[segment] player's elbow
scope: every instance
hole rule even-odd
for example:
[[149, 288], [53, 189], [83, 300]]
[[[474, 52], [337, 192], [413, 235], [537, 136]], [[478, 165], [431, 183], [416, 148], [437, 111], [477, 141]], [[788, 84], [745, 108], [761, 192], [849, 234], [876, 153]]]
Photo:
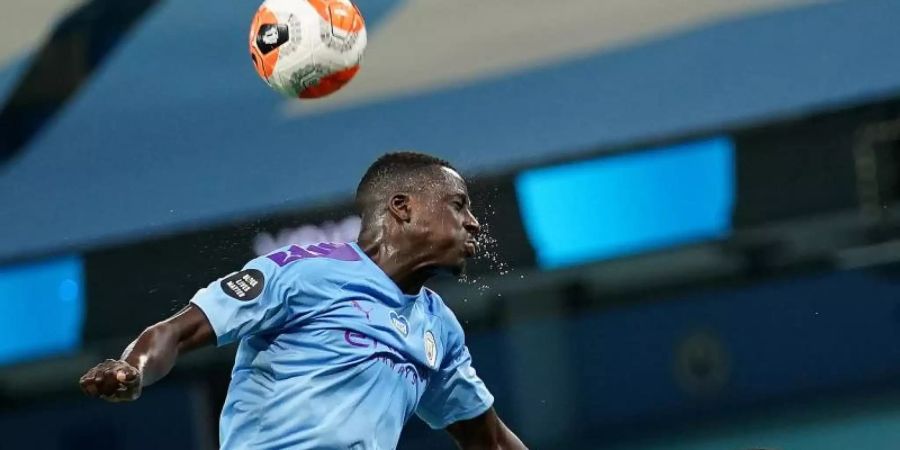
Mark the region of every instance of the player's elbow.
[[157, 328], [157, 332], [169, 339], [173, 339], [179, 352], [186, 352], [202, 346], [209, 345], [215, 342], [215, 335], [212, 326], [204, 313], [198, 308], [191, 304], [179, 313], [165, 321], [158, 323], [150, 328]]
[[458, 440], [459, 447], [463, 450], [529, 450], [515, 435], [508, 431], [504, 432], [505, 433], [481, 435], [474, 439], [464, 440]]
[[529, 450], [526, 446], [518, 442], [510, 442], [492, 441], [490, 442], [480, 442], [476, 443], [472, 442], [465, 444], [459, 446], [463, 450]]
[[179, 342], [179, 336], [180, 332], [176, 326], [170, 323], [163, 321], [147, 327], [141, 334], [138, 339], [147, 342], [146, 348], [158, 350], [162, 349], [171, 350], [177, 350]]

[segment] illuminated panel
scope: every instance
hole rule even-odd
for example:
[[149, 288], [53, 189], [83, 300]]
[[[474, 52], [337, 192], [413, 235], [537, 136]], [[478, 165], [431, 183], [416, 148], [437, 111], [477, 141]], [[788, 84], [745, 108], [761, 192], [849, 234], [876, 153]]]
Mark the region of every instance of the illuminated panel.
[[729, 138], [715, 138], [685, 144], [525, 171], [516, 178], [516, 189], [524, 226], [537, 255], [539, 265], [544, 268], [555, 268], [591, 261], [608, 259], [728, 235], [730, 228], [735, 189], [734, 172], [734, 148]]
[[64, 353], [76, 349], [80, 346], [84, 309], [83, 272], [82, 261], [77, 257], [68, 257], [21, 265], [0, 267], [0, 365]]

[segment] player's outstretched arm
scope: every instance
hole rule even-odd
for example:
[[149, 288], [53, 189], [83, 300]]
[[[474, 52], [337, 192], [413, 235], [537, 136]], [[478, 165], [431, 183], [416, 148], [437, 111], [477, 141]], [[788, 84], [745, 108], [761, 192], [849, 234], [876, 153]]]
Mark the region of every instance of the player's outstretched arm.
[[464, 450], [528, 450], [522, 442], [500, 419], [492, 407], [484, 413], [472, 419], [458, 421], [448, 426], [447, 430], [453, 437], [459, 447]]
[[149, 327], [134, 341], [126, 348], [119, 360], [107, 360], [90, 369], [80, 378], [80, 386], [84, 393], [92, 397], [98, 397], [114, 402], [136, 400], [140, 395], [142, 387], [150, 385], [163, 377], [172, 369], [179, 354], [215, 342], [215, 336], [212, 326], [203, 312], [192, 303], [168, 319]]

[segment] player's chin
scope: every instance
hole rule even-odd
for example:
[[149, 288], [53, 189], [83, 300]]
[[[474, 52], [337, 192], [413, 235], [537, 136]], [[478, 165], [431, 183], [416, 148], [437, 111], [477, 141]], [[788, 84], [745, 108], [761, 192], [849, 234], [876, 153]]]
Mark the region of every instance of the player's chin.
[[445, 261], [435, 267], [438, 273], [442, 273], [448, 275], [459, 277], [465, 274], [467, 265], [465, 258], [461, 258], [451, 261]]
[[455, 276], [460, 277], [466, 273], [467, 263], [467, 258], [462, 256], [456, 263], [451, 266], [451, 273]]
[[450, 274], [454, 277], [458, 278], [462, 278], [466, 273], [465, 268], [464, 266], [455, 266], [450, 270]]
[[466, 273], [467, 261], [471, 256], [469, 251], [463, 246], [459, 251], [451, 251], [446, 254], [447, 258], [445, 258], [443, 262], [439, 264], [439, 271], [458, 277], [463, 275]]
[[457, 259], [446, 259], [432, 266], [435, 274], [440, 274], [454, 276], [458, 277], [464, 275], [466, 270], [466, 259], [461, 257]]

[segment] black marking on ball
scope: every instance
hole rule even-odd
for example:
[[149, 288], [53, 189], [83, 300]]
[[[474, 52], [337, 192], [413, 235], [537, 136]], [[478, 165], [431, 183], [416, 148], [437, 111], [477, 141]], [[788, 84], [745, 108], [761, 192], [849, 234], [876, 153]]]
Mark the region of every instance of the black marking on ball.
[[290, 39], [288, 26], [285, 24], [262, 24], [259, 29], [256, 38], [256, 45], [264, 56], [273, 51], [285, 43]]

